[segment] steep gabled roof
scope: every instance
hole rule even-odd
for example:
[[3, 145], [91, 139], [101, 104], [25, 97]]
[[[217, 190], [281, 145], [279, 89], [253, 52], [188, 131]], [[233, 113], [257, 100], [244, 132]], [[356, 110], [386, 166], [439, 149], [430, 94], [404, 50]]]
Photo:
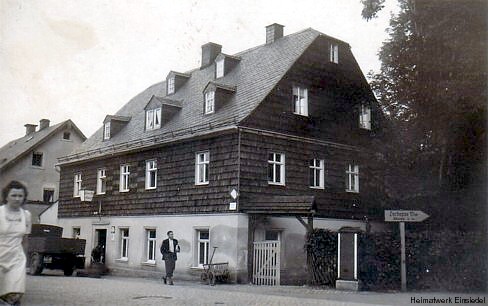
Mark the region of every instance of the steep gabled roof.
[[33, 133], [11, 141], [2, 147], [0, 149], [0, 171], [6, 167], [24, 156], [29, 153], [38, 146], [46, 141], [60, 130], [65, 128], [68, 124], [78, 133], [80, 137], [85, 141], [86, 137], [70, 119], [67, 120], [52, 126], [47, 127], [39, 131]]
[[[168, 122], [159, 129], [148, 131], [144, 130], [145, 116], [145, 107], [153, 96], [166, 97], [166, 89], [165, 82], [158, 83], [150, 87], [132, 99], [115, 114], [119, 116], [128, 116], [133, 117], [120, 132], [109, 140], [102, 141], [102, 127], [78, 148], [74, 154], [60, 159], [60, 163], [67, 163], [130, 150], [140, 148], [152, 144], [172, 141], [176, 130], [182, 136], [186, 130], [192, 130], [196, 127], [203, 133], [210, 133], [217, 127], [233, 127], [250, 114], [266, 97], [300, 56], [321, 33], [310, 28], [284, 37], [272, 43], [263, 45], [235, 54], [240, 60], [238, 65], [223, 77], [218, 79], [218, 84], [226, 88], [235, 88], [233, 95], [218, 111], [211, 115], [203, 116], [204, 89], [209, 82], [214, 81], [215, 69], [214, 64], [202, 69], [195, 69], [185, 73], [191, 76], [186, 83], [171, 96], [172, 100], [181, 101], [181, 110]], [[188, 137], [196, 136], [191, 132]], [[142, 139], [148, 139], [145, 145]]]

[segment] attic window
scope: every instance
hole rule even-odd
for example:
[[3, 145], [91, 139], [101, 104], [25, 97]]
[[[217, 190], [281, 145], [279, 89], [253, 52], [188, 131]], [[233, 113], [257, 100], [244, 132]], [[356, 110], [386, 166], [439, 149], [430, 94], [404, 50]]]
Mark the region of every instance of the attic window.
[[70, 132], [64, 132], [63, 135], [63, 139], [66, 140], [70, 140]]
[[103, 139], [106, 140], [110, 139], [110, 121], [104, 124], [104, 132], [103, 137], [104, 135]]
[[359, 127], [363, 129], [370, 130], [371, 130], [371, 110], [369, 106], [363, 104], [361, 107], [359, 117]]
[[221, 59], [216, 62], [216, 78], [219, 78], [224, 76], [224, 59]]
[[167, 94], [173, 94], [175, 91], [175, 79], [174, 77], [170, 77], [169, 79], [168, 77], [167, 88]]
[[42, 167], [43, 155], [43, 153], [41, 152], [33, 152], [32, 159], [32, 166]]
[[215, 98], [215, 91], [210, 91], [206, 93], [205, 94], [205, 114], [210, 114], [214, 112]]
[[330, 62], [336, 63], [337, 65], [338, 61], [338, 45], [336, 44], [331, 44], [330, 47]]
[[294, 113], [296, 114], [304, 116], [308, 116], [308, 89], [295, 86], [294, 85], [293, 89]]
[[155, 109], [147, 110], [146, 113], [146, 130], [150, 130], [159, 129], [161, 126], [161, 108], [157, 108]]

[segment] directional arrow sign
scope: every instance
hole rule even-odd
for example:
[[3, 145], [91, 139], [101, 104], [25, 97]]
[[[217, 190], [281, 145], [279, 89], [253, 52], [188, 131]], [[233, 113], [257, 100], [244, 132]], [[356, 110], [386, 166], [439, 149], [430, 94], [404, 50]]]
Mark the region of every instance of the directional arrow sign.
[[416, 210], [385, 210], [385, 221], [388, 222], [420, 222], [428, 218], [430, 216], [428, 215], [422, 211]]

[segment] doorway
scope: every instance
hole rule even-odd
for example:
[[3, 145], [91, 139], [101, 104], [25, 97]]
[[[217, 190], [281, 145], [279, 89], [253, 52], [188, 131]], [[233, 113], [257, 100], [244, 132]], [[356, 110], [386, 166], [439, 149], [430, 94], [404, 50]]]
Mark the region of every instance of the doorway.
[[105, 229], [96, 229], [95, 232], [94, 250], [92, 253], [92, 260], [95, 262], [105, 263], [106, 242], [107, 234], [107, 230]]

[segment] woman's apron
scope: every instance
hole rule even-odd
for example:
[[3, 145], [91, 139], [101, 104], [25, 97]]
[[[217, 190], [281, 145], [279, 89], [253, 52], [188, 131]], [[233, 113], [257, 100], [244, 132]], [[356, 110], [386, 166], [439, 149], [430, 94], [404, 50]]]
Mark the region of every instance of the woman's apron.
[[6, 214], [6, 206], [2, 205], [0, 208], [0, 296], [10, 293], [25, 293], [26, 267], [26, 258], [22, 244], [23, 237], [30, 232], [29, 216], [27, 216], [28, 212], [21, 209], [20, 219], [7, 219]]

